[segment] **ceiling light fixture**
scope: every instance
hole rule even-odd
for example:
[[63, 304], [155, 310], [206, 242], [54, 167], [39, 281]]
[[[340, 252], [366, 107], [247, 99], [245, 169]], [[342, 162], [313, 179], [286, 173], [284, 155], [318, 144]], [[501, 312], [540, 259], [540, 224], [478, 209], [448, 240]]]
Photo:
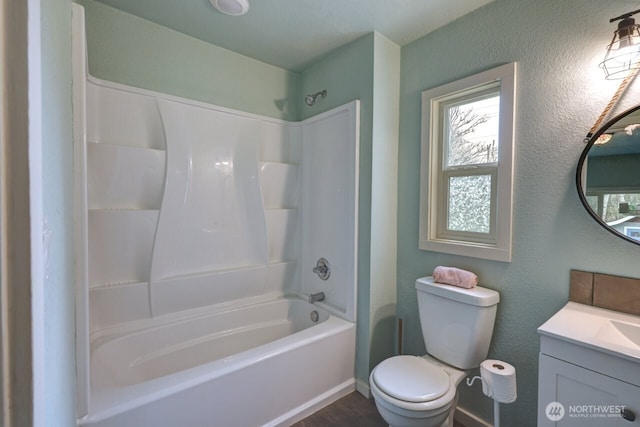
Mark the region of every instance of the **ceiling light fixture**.
[[211, 4], [219, 11], [227, 15], [234, 16], [238, 16], [243, 15], [247, 13], [249, 9], [249, 5], [248, 0], [210, 0]]
[[611, 19], [610, 22], [620, 21], [611, 42], [607, 47], [605, 58], [599, 65], [604, 71], [607, 79], [617, 79], [626, 77], [629, 71], [640, 69], [640, 27], [631, 16], [639, 12], [639, 9]]

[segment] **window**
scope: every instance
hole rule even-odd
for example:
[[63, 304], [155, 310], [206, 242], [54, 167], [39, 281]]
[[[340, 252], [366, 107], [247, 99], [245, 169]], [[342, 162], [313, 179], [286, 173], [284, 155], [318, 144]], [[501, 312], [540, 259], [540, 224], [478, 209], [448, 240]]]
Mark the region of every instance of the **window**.
[[510, 63], [448, 84], [424, 91], [422, 95], [422, 134], [420, 228], [419, 248], [429, 250], [502, 261], [511, 261], [513, 146], [515, 83], [515, 63]]
[[636, 217], [640, 216], [640, 189], [625, 189], [622, 193], [619, 188], [601, 189], [592, 187], [588, 189], [586, 198], [591, 208], [605, 223], [609, 224], [631, 216]]
[[625, 236], [630, 237], [636, 240], [640, 240], [640, 189], [634, 188], [588, 188], [586, 199], [591, 208], [607, 225]]

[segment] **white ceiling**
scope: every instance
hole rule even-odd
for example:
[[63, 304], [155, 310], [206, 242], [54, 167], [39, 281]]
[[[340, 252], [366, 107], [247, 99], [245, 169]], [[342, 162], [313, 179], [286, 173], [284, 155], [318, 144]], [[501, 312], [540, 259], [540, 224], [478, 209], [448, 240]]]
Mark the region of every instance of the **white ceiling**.
[[96, 0], [102, 3], [216, 45], [270, 64], [293, 71], [301, 71], [310, 63], [334, 49], [372, 31], [377, 31], [399, 45], [404, 45], [494, 0], [250, 0], [250, 9], [246, 15], [237, 17], [227, 16], [215, 10], [207, 0]]

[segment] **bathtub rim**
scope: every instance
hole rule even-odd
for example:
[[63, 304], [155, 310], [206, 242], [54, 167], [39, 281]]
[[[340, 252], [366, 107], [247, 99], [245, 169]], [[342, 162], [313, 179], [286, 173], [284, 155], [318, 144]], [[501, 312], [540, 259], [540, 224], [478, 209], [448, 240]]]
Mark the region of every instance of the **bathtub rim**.
[[[276, 292], [256, 296], [248, 297], [190, 309], [165, 314], [154, 317], [134, 320], [96, 329], [89, 334], [88, 344], [89, 354], [89, 360], [95, 348], [105, 341], [110, 341], [122, 336], [138, 333], [149, 328], [158, 328], [178, 321], [183, 322], [227, 311], [238, 310], [252, 306], [279, 300], [298, 300], [308, 304], [308, 295], [303, 293], [283, 294]], [[339, 310], [323, 302], [317, 302], [309, 306], [318, 308], [327, 312], [329, 316], [333, 316], [351, 323], [358, 323], [349, 319]]]
[[134, 320], [96, 329], [89, 334], [89, 348], [93, 351], [95, 341], [109, 340], [116, 339], [120, 336], [136, 333], [146, 329], [159, 327], [173, 323], [177, 321], [187, 321], [201, 317], [205, 317], [220, 312], [245, 308], [254, 305], [282, 299], [298, 299], [297, 295], [289, 294], [272, 293], [262, 295], [233, 300], [205, 306], [174, 312], [164, 314], [153, 317]]

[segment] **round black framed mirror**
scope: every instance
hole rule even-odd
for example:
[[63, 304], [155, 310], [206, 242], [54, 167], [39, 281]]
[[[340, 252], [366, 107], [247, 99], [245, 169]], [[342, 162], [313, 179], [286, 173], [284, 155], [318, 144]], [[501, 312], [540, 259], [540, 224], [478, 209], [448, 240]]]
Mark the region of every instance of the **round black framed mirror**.
[[601, 127], [589, 140], [579, 159], [576, 175], [577, 190], [581, 201], [588, 213], [601, 225], [614, 234], [632, 243], [640, 245], [640, 104], [618, 115]]

